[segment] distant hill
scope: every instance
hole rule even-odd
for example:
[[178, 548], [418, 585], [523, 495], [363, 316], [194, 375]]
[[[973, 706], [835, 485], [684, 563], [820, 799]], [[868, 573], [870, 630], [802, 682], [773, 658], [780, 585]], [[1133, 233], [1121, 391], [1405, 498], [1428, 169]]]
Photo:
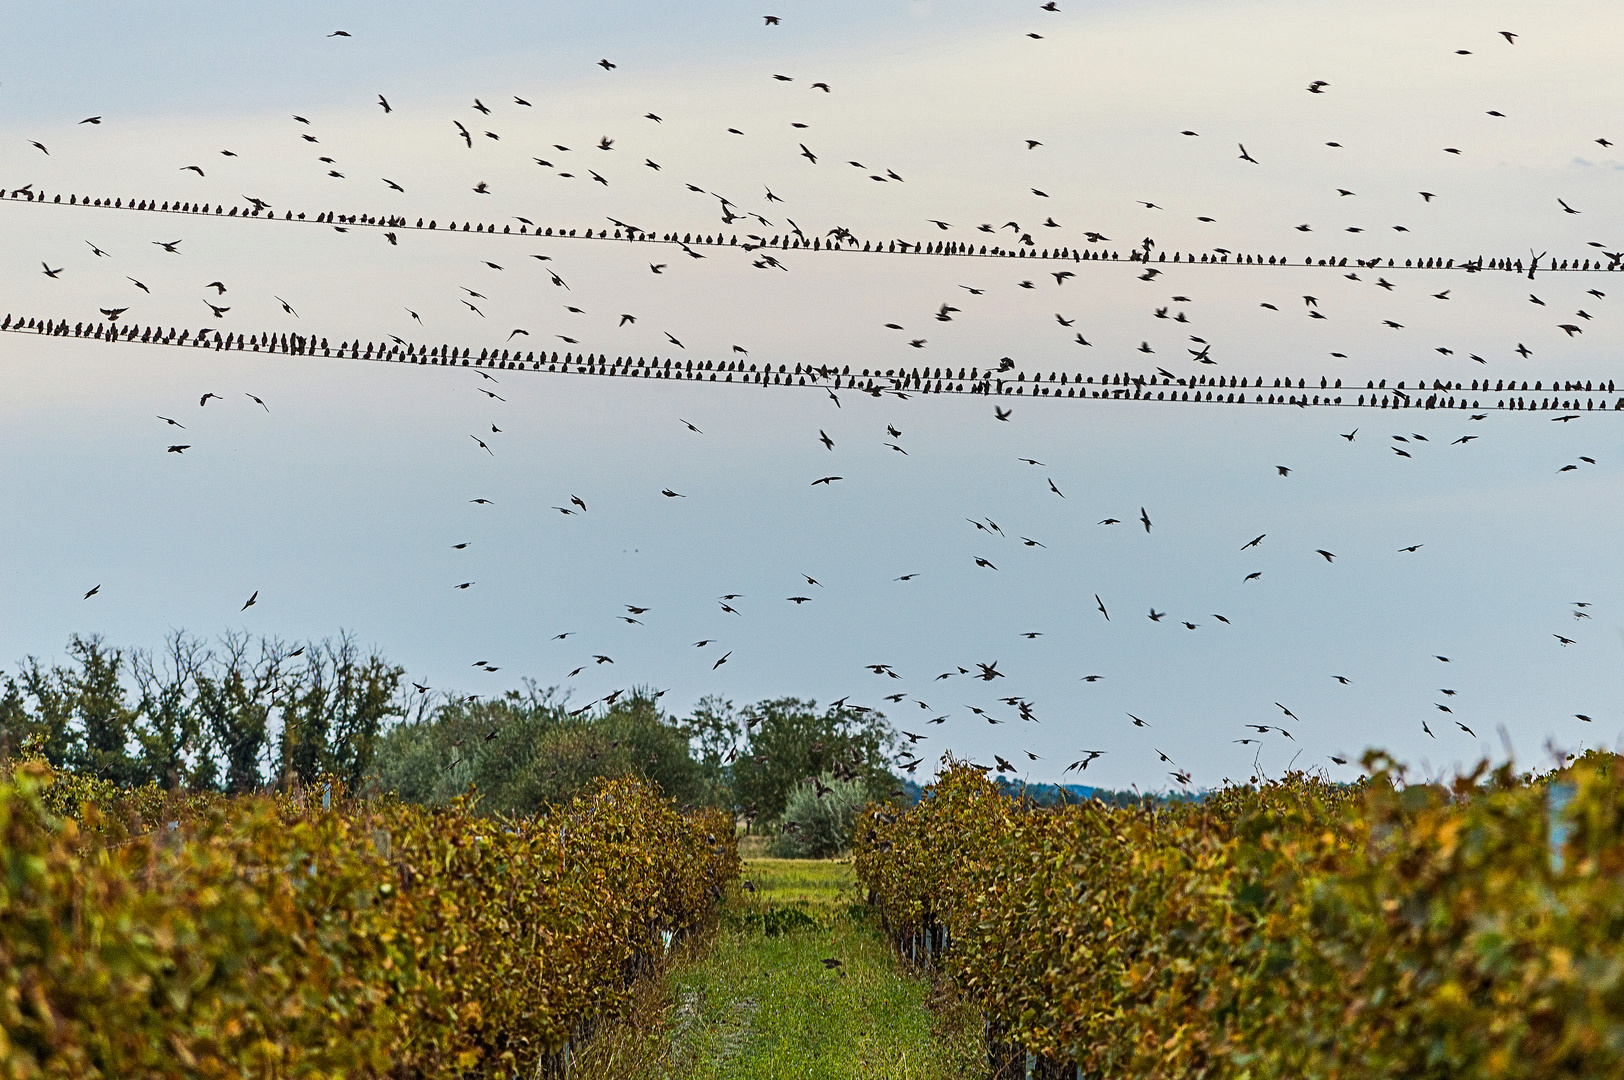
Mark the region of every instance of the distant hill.
[[[1203, 793], [1155, 792], [1141, 794], [1130, 790], [1115, 790], [1079, 784], [1022, 783], [1000, 776], [993, 778], [1002, 793], [1012, 799], [1025, 798], [1036, 804], [1046, 806], [1064, 803], [1074, 803], [1092, 799], [1119, 806], [1137, 805], [1147, 798], [1152, 801], [1195, 800], [1203, 797]], [[908, 806], [917, 803], [923, 796], [923, 787], [911, 779], [901, 778], [898, 785], [904, 793]]]

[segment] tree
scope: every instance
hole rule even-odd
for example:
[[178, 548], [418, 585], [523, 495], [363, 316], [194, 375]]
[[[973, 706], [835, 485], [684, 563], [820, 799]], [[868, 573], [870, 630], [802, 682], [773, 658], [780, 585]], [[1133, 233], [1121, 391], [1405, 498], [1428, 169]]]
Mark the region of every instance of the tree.
[[599, 778], [633, 775], [657, 786], [663, 794], [685, 804], [698, 804], [706, 794], [699, 764], [692, 759], [688, 741], [681, 727], [665, 718], [649, 691], [637, 690], [598, 716], [583, 719], [569, 718], [554, 729], [529, 767], [525, 795], [533, 808], [548, 803], [563, 803], [576, 794], [591, 789]]
[[205, 744], [207, 736], [196, 702], [195, 679], [200, 664], [209, 655], [201, 642], [177, 630], [168, 638], [163, 659], [157, 661], [149, 651], [137, 650], [131, 654], [130, 672], [140, 696], [137, 711], [144, 721], [135, 734], [141, 750], [135, 766], [141, 782], [153, 781], [166, 788], [214, 788], [218, 776], [215, 761]]
[[744, 727], [731, 702], [715, 696], [706, 696], [699, 701], [690, 717], [678, 723], [679, 729], [688, 740], [696, 759], [699, 781], [704, 789], [702, 800], [706, 805], [737, 806], [737, 800], [734, 789], [731, 765], [737, 754]]
[[5, 678], [4, 694], [0, 694], [0, 757], [9, 757], [20, 752], [31, 734], [32, 724], [22, 693], [14, 678], [7, 676], [0, 672]]
[[382, 790], [397, 792], [406, 802], [446, 803], [475, 783], [480, 793], [482, 806], [489, 812], [523, 813], [534, 807], [535, 795], [526, 791], [530, 764], [541, 754], [552, 732], [566, 717], [553, 689], [541, 690], [527, 678], [524, 693], [511, 689], [499, 699], [477, 700], [451, 694], [413, 696], [406, 705], [410, 716], [381, 734], [375, 748], [374, 780]]
[[[232, 794], [240, 794], [264, 787], [263, 763], [268, 753], [271, 710], [281, 679], [281, 665], [290, 650], [278, 642], [260, 639], [258, 660], [250, 660], [250, 638], [244, 633], [227, 633], [219, 641], [223, 656], [210, 655], [208, 665], [194, 676], [195, 708], [212, 749], [221, 756], [210, 755], [213, 782]], [[224, 765], [224, 775], [220, 777], [220, 764]]]
[[376, 740], [387, 718], [402, 715], [396, 697], [405, 669], [390, 664], [375, 651], [363, 659], [350, 634], [344, 632], [335, 646], [330, 640], [305, 646], [303, 668], [288, 673], [280, 687], [280, 775], [284, 783], [296, 778], [308, 785], [325, 773], [336, 774], [352, 790], [359, 790], [372, 761]]
[[791, 791], [802, 779], [828, 772], [838, 778], [859, 780], [874, 799], [887, 799], [897, 782], [887, 766], [899, 739], [882, 713], [872, 710], [860, 711], [843, 705], [816, 712], [816, 703], [792, 697], [761, 702], [744, 715], [749, 740], [732, 767], [733, 789], [738, 802], [759, 820], [774, 821], [785, 811]]
[[21, 694], [7, 696], [14, 701], [8, 722], [18, 730], [6, 732], [7, 743], [32, 746], [54, 766], [83, 771], [120, 784], [137, 782], [139, 769], [128, 751], [137, 713], [128, 706], [121, 677], [125, 662], [122, 650], [106, 648], [98, 635], [84, 638], [74, 634], [67, 649], [73, 663], [44, 668], [36, 658], [28, 657], [22, 672], [22, 688], [35, 703], [31, 715], [18, 716]]
[[606, 709], [568, 712], [554, 689], [542, 690], [526, 679], [526, 692], [511, 691], [496, 701], [472, 701], [451, 695], [415, 701], [415, 716], [391, 728], [379, 738], [375, 772], [378, 785], [408, 801], [445, 802], [475, 786], [484, 812], [512, 815], [529, 815], [549, 804], [562, 804], [593, 786], [598, 778], [637, 775], [681, 802], [700, 803], [708, 796], [700, 767], [692, 758], [683, 728], [662, 714], [652, 692], [638, 689]]

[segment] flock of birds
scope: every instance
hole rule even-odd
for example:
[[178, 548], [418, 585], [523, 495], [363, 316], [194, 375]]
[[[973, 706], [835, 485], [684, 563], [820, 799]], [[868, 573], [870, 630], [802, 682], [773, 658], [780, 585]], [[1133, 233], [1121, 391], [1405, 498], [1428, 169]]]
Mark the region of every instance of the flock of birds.
[[[1057, 302], [1085, 299], [1077, 287], [1067, 285], [1097, 261], [1131, 273], [1154, 289], [1173, 267], [1288, 267], [1327, 272], [1367, 289], [1376, 301], [1401, 289], [1390, 277], [1407, 270], [1433, 270], [1470, 276], [1490, 271], [1523, 274], [1534, 283], [1539, 273], [1612, 273], [1624, 264], [1622, 245], [1590, 240], [1592, 251], [1581, 258], [1548, 259], [1549, 252], [1529, 253], [1526, 263], [1521, 258], [1469, 256], [1400, 259], [1374, 250], [1348, 257], [1312, 258], [1299, 261], [1220, 248], [1168, 252], [1150, 237], [1126, 243], [1126, 256], [1108, 247], [1114, 240], [1099, 228], [1075, 228], [1071, 234], [1047, 207], [1052, 194], [1034, 186], [1020, 197], [1040, 201], [1000, 222], [988, 221], [962, 227], [940, 217], [922, 219], [940, 235], [928, 242], [894, 236], [859, 236], [843, 225], [809, 233], [783, 212], [785, 200], [768, 185], [749, 201], [765, 212], [747, 209], [743, 198], [691, 183], [684, 186], [703, 201], [732, 234], [643, 228], [617, 217], [606, 217], [609, 227], [565, 229], [537, 224], [537, 219], [517, 217], [498, 232], [494, 223], [448, 220], [445, 226], [412, 213], [297, 213], [252, 196], [228, 205], [199, 197], [170, 200], [85, 197], [75, 194], [49, 196], [32, 183], [0, 191], [6, 203], [158, 212], [206, 219], [264, 220], [324, 225], [341, 232], [375, 229], [391, 247], [399, 247], [404, 233], [470, 233], [503, 238], [500, 243], [588, 239], [668, 245], [675, 261], [718, 257], [718, 249], [742, 251], [753, 269], [789, 273], [794, 265], [789, 252], [865, 252], [885, 254], [924, 254], [993, 260], [972, 263], [979, 280], [958, 286], [964, 293], [929, 310], [897, 317], [879, 327], [914, 351], [941, 347], [918, 324], [941, 326], [974, 315], [965, 306], [997, 303], [1015, 290], [1050, 290]], [[1198, 400], [1258, 404], [1268, 402], [1300, 406], [1353, 405], [1354, 386], [1344, 396], [1341, 378], [1323, 377], [1311, 404], [1304, 381], [1255, 380], [1201, 371], [1227, 362], [1193, 319], [1190, 294], [1174, 293], [1147, 303], [1151, 325], [1188, 339], [1169, 347], [1165, 332], [1154, 347], [1148, 335], [1136, 352], [1177, 357], [1177, 362], [1194, 365], [1181, 374], [1159, 365], [1155, 373], [1077, 372], [1074, 378], [1051, 371], [1046, 384], [1040, 371], [1031, 378], [1009, 358], [969, 365], [882, 365], [853, 374], [850, 365], [817, 367], [763, 363], [759, 372], [746, 347], [736, 344], [725, 360], [666, 360], [664, 366], [583, 350], [581, 331], [553, 334], [567, 349], [561, 361], [558, 351], [510, 346], [516, 338], [532, 339], [531, 327], [513, 327], [499, 347], [483, 347], [475, 358], [467, 346], [425, 345], [396, 336], [389, 342], [366, 343], [364, 358], [467, 367], [491, 410], [480, 430], [468, 433], [474, 452], [494, 456], [504, 430], [505, 389], [493, 371], [550, 371], [729, 383], [734, 381], [821, 389], [838, 408], [840, 390], [904, 399], [915, 393], [966, 392], [1001, 397], [1009, 395], [1127, 400]], [[6, 318], [0, 330], [114, 341], [133, 341], [221, 349], [245, 349], [362, 357], [362, 342], [329, 344], [327, 338], [295, 332], [245, 334], [216, 327], [229, 319], [234, 305], [223, 302], [231, 291], [222, 274], [199, 286], [209, 316], [199, 330], [147, 327], [144, 334], [119, 319], [152, 296], [152, 288], [135, 275], [125, 274], [131, 293], [117, 298], [103, 297], [94, 305], [104, 321], [78, 321], [70, 331], [67, 319]], [[1624, 410], [1624, 397], [1609, 401], [1616, 389], [1610, 380], [1552, 380], [1549, 395], [1537, 401], [1515, 395], [1530, 392], [1527, 380], [1498, 378], [1492, 391], [1487, 378], [1472, 378], [1469, 398], [1463, 382], [1452, 373], [1448, 379], [1418, 380], [1413, 387], [1370, 380], [1356, 404], [1363, 407], [1475, 409], [1469, 419], [1481, 422], [1492, 408], [1542, 408], [1563, 413], [1551, 419], [1567, 422], [1599, 407], [1606, 411]], [[628, 149], [636, 137], [603, 135], [594, 145], [553, 143], [532, 156], [535, 166], [562, 180], [583, 180], [614, 191], [619, 167], [641, 168], [663, 175], [667, 165]], [[533, 102], [513, 94], [511, 103], [496, 108], [474, 95], [468, 109], [479, 117], [448, 118], [447, 144], [464, 152], [503, 141], [505, 133], [497, 131], [499, 109], [533, 110]], [[1593, 286], [1573, 314], [1555, 314], [1556, 295], [1548, 288], [1528, 293], [1528, 310], [1571, 339], [1601, 317], [1608, 292]], [[126, 261], [127, 266], [146, 277], [133, 253], [115, 253], [94, 240], [83, 240], [88, 249], [70, 258], [65, 251], [41, 262], [43, 275], [71, 289], [77, 269], [75, 259]], [[360, 178], [345, 171], [338, 147], [324, 143], [319, 125], [303, 115], [293, 115], [298, 144], [310, 150], [328, 180], [352, 181]], [[554, 246], [545, 252], [524, 254], [536, 261], [542, 277], [533, 280], [544, 290], [554, 287], [572, 299], [562, 307], [570, 318], [588, 318], [587, 298], [576, 299]], [[1343, 314], [1322, 298], [1323, 289], [1288, 300], [1273, 295], [1258, 306], [1283, 317], [1289, 312], [1316, 323], [1336, 322]], [[786, 164], [808, 169], [833, 164], [839, 157], [807, 145], [816, 141], [807, 122], [794, 120]], [[964, 706], [970, 714], [990, 725], [1039, 722], [1036, 704], [1018, 693], [998, 699], [1011, 711], [1002, 715], [978, 706]], [[1276, 702], [1281, 716], [1274, 723], [1245, 724], [1249, 732], [1233, 740], [1243, 746], [1260, 745], [1268, 737], [1296, 743], [1291, 729], [1301, 722], [1287, 705]], [[1007, 677], [996, 661], [955, 663], [931, 681], [976, 680], [990, 684]], [[916, 695], [897, 691], [883, 696], [888, 705], [899, 708], [905, 703], [921, 712], [917, 726], [946, 724], [958, 708], [938, 708]], [[1032, 536], [1008, 535], [999, 524], [986, 517], [965, 519], [986, 540], [1012, 541], [1026, 548], [1046, 548], [1046, 544]], [[844, 164], [872, 183], [895, 185], [907, 182], [895, 168], [848, 159]], [[1175, 615], [1168, 624], [1188, 632], [1233, 626], [1223, 613]], [[1052, 316], [1065, 344], [1077, 348], [1094, 347], [1077, 324], [1081, 316], [1061, 311]], [[1434, 439], [1422, 433], [1392, 434], [1389, 449], [1406, 459], [1433, 446]], [[1455, 715], [1453, 704], [1462, 692], [1451, 686], [1437, 691], [1444, 700], [1432, 703], [1461, 733], [1476, 739], [1477, 731]], [[802, 572], [803, 584], [777, 602], [800, 606], [815, 602], [826, 583]], [[912, 775], [925, 760], [912, 749], [930, 736], [901, 728], [906, 743], [897, 764]], [[603, 319], [605, 329], [635, 329], [643, 314], [600, 307], [592, 316]], [[464, 285], [455, 298], [467, 311], [467, 317], [485, 320], [488, 294]], [[1102, 518], [1096, 527], [1155, 528], [1151, 514], [1142, 505], [1136, 514]], [[734, 654], [719, 638], [702, 637], [691, 646], [716, 657], [709, 669], [717, 672]], [[1199, 782], [1191, 769], [1156, 749], [1158, 763], [1171, 766], [1168, 776], [1186, 788]], [[187, 258], [184, 238], [151, 240], [153, 258]], [[801, 76], [771, 73], [773, 83], [802, 83], [812, 94], [833, 95], [837, 91], [826, 81], [803, 81]], [[1085, 771], [1108, 750], [1087, 748], [1062, 769], [1062, 774]], [[716, 598], [720, 614], [745, 619], [741, 593], [726, 593]], [[626, 603], [613, 617], [630, 626], [641, 626], [650, 606]], [[567, 518], [589, 514], [588, 502], [574, 494], [551, 508]], [[590, 653], [563, 677], [571, 680], [587, 669], [616, 663], [609, 654]], [[899, 455], [909, 456], [902, 429], [888, 422], [882, 444]], [[1093, 598], [1099, 619], [1116, 623], [1125, 618], [1096, 593]], [[577, 714], [612, 705], [624, 691], [617, 690], [573, 710]], [[900, 681], [905, 677], [886, 662], [866, 666], [874, 677]], [[492, 251], [492, 258], [482, 260], [489, 273], [500, 274], [512, 266], [507, 256]], [[847, 694], [832, 705], [858, 715], [875, 712], [878, 707], [855, 704]], [[838, 468], [810, 480], [811, 487], [829, 487], [846, 479]], [[289, 326], [298, 326], [299, 313], [287, 299], [273, 296]], [[1598, 458], [1588, 454], [1560, 467], [1562, 474], [1597, 465]], [[1000, 571], [993, 552], [974, 556], [975, 566], [990, 573]], [[1505, 345], [1505, 355], [1528, 359], [1534, 350], [1522, 341]], [[394, 116], [398, 108], [381, 92], [377, 97], [379, 120]], [[1570, 612], [1576, 622], [1592, 619], [1591, 603], [1575, 601]], [[410, 197], [404, 184], [381, 176], [376, 181], [395, 196]], [[179, 456], [195, 447], [183, 437], [165, 444], [165, 452]], [[1014, 405], [1001, 402], [994, 406], [994, 421], [1012, 422]], [[1017, 773], [1022, 769], [1002, 755], [992, 755], [998, 773]], [[1312, 95], [1332, 94], [1337, 89], [1327, 81], [1315, 80], [1305, 88]], [[1448, 304], [1459, 285], [1427, 293], [1433, 303]], [[815, 441], [831, 454], [837, 453], [835, 439], [818, 427]], [[1238, 161], [1261, 168], [1267, 166], [1238, 142]], [[205, 180], [209, 172], [200, 163], [186, 163], [177, 170]], [[1423, 190], [1416, 193], [1420, 210], [1447, 195]], [[473, 195], [486, 196], [494, 193], [489, 181], [481, 179], [469, 186]], [[1046, 493], [1061, 500], [1068, 497], [1053, 477], [1046, 477]], [[647, 263], [648, 273], [661, 276], [672, 270], [672, 261]], [[156, 417], [167, 429], [187, 430], [185, 423], [168, 414]], [[228, 399], [210, 390], [199, 397], [199, 409]], [[685, 355], [688, 346], [667, 329], [664, 343]], [[1239, 547], [1242, 552], [1259, 549], [1269, 537], [1263, 532]], [[1552, 197], [1564, 216], [1584, 213], [1561, 197]], [[1497, 358], [1467, 351], [1462, 358], [1485, 366]], [[1149, 730], [1153, 725], [1131, 712], [1122, 723]], [[664, 125], [666, 117], [652, 110], [639, 118], [650, 125]], [[450, 589], [466, 592], [480, 584], [475, 579], [448, 583]], [[1014, 259], [1014, 274], [991, 279], [1003, 270], [998, 259]], [[1141, 200], [1143, 214], [1166, 213], [1159, 203]], [[659, 493], [667, 499], [685, 499], [688, 495], [667, 485]], [[253, 392], [242, 391], [253, 404], [270, 414], [270, 406]], [[605, 57], [596, 63], [609, 78], [619, 66]], [[1425, 545], [1418, 543], [1397, 549], [1397, 555], [1416, 556]], [[1339, 556], [1322, 547], [1311, 552], [1331, 565]], [[1371, 230], [1363, 224], [1342, 227], [1344, 235], [1356, 236]], [[1025, 152], [1036, 153], [1045, 146], [1041, 140], [1024, 139]], [[1151, 606], [1146, 617], [1157, 624], [1170, 615]], [[688, 432], [699, 438], [705, 434], [697, 425], [677, 416]], [[407, 316], [427, 332], [422, 315], [414, 308], [406, 308]], [[1304, 222], [1290, 227], [1301, 235], [1315, 232], [1314, 223]], [[1480, 436], [1466, 433], [1451, 443], [1464, 448]], [[1456, 357], [1456, 350], [1444, 344], [1434, 349], [1441, 358]], [[1077, 241], [1043, 243], [1040, 237], [1081, 236]], [[1577, 639], [1554, 633], [1555, 645], [1566, 648]], [[1379, 321], [1394, 332], [1406, 329], [1396, 318]], [[1338, 199], [1358, 199], [1355, 190], [1337, 187]], [[1515, 47], [1518, 34], [1501, 31], [1505, 47]], [[501, 669], [481, 659], [472, 666], [488, 673]], [[482, 496], [469, 499], [471, 507], [491, 506], [493, 501]], [[1326, 678], [1344, 686], [1352, 681], [1342, 674], [1327, 673]], [[41, 140], [30, 141], [39, 154], [50, 155], [50, 148]], [[1290, 478], [1292, 465], [1276, 465], [1278, 478]], [[783, 18], [764, 15], [764, 27], [779, 27]], [[1080, 676], [1085, 683], [1099, 683], [1106, 675], [1095, 673]], [[99, 127], [107, 117], [89, 116], [80, 123]], [[907, 583], [920, 575], [914, 571], [896, 576], [897, 583]], [[1258, 582], [1264, 571], [1249, 571], [1243, 583]], [[1460, 157], [1466, 150], [1454, 145], [1439, 152]], [[242, 604], [242, 612], [257, 604], [257, 590]], [[1039, 10], [1058, 15], [1059, 5], [1050, 1]], [[1042, 469], [1045, 463], [1023, 456], [1025, 466]], [[1351, 444], [1360, 435], [1357, 428], [1340, 436]], [[1033, 259], [1048, 264], [1040, 273], [1029, 270]], [[101, 594], [100, 584], [83, 594], [87, 601]], [[1185, 128], [1180, 136], [1199, 140], [1201, 133]], [[1031, 763], [1043, 760], [1030, 750], [1020, 750]], [[1425, 736], [1437, 737], [1427, 721], [1420, 722]], [[1410, 228], [1398, 223], [1387, 229], [1402, 235]], [[1214, 224], [1212, 215], [1199, 215], [1197, 224]], [[565, 641], [577, 633], [566, 630], [552, 640]], [[1330, 755], [1333, 764], [1347, 765], [1346, 756]], [[1535, 380], [1533, 394], [1544, 393], [1543, 380]], [[220, 150], [227, 159], [241, 157], [235, 150]], [[413, 683], [419, 693], [429, 694], [431, 686]], [[1042, 636], [1041, 630], [1023, 633], [1028, 640]], [[727, 128], [732, 137], [745, 137], [741, 129]], [[1503, 119], [1505, 114], [1493, 108], [1486, 115]], [[1034, 31], [1026, 36], [1040, 42], [1045, 36]], [[1579, 721], [1592, 722], [1589, 714], [1574, 714]], [[1346, 352], [1332, 351], [1332, 358], [1347, 359]], [[336, 31], [331, 37], [351, 38], [346, 31]], [[1612, 142], [1600, 137], [1594, 141], [1607, 148]], [[1439, 655], [1435, 661], [1447, 665], [1451, 658]], [[1340, 149], [1340, 142], [1328, 141], [1326, 147]], [[466, 552], [469, 541], [452, 546]], [[782, 226], [764, 213], [784, 218]]]

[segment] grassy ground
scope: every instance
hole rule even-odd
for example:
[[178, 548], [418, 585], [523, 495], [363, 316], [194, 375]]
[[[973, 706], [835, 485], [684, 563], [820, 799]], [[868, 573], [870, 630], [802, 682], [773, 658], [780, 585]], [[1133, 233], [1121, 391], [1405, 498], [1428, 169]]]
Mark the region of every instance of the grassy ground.
[[924, 980], [904, 975], [877, 929], [870, 925], [850, 862], [748, 858], [742, 877], [756, 887], [729, 898], [723, 924], [706, 942], [692, 942], [674, 958], [664, 978], [644, 989], [629, 1020], [599, 1034], [579, 1059], [576, 1080], [846, 1080], [972, 1080], [986, 1075], [978, 1016]]

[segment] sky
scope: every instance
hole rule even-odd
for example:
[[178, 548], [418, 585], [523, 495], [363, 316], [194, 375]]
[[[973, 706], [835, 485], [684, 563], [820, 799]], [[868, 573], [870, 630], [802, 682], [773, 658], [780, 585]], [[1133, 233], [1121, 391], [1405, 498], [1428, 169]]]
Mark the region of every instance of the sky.
[[[1149, 283], [1128, 262], [1072, 264], [1073, 280], [1004, 260], [791, 252], [764, 270], [746, 253], [475, 234], [238, 222], [0, 200], [0, 307], [75, 322], [116, 306], [140, 324], [502, 347], [521, 328], [528, 347], [783, 364], [985, 367], [1006, 356], [1027, 373], [1148, 371], [1273, 378], [1618, 380], [1615, 275], [1403, 270], [1405, 258], [1588, 258], [1618, 250], [1624, 84], [1606, 77], [1624, 17], [1611, 5], [1235, 3], [790, 3], [774, 4], [281, 5], [275, 16], [190, 3], [13, 7], [0, 48], [0, 185], [57, 193], [243, 205], [250, 196], [287, 211], [601, 228], [613, 217], [659, 233], [853, 233], [862, 238], [1101, 249], [1349, 258], [1349, 269], [1168, 265]], [[881, 707], [925, 754], [1010, 759], [1029, 780], [1195, 788], [1299, 767], [1351, 780], [1363, 750], [1380, 746], [1425, 775], [1619, 742], [1624, 620], [1616, 575], [1622, 416], [1497, 412], [1388, 412], [1016, 399], [1005, 422], [983, 396], [886, 396], [504, 372], [497, 387], [470, 370], [175, 349], [0, 334], [0, 669], [59, 656], [74, 632], [152, 649], [173, 629], [319, 639], [347, 629], [438, 690], [495, 695], [530, 677], [582, 704], [631, 685], [659, 687], [678, 716], [707, 694], [742, 704], [784, 695]], [[1089, 750], [1105, 751], [1084, 773], [1062, 771]]]

